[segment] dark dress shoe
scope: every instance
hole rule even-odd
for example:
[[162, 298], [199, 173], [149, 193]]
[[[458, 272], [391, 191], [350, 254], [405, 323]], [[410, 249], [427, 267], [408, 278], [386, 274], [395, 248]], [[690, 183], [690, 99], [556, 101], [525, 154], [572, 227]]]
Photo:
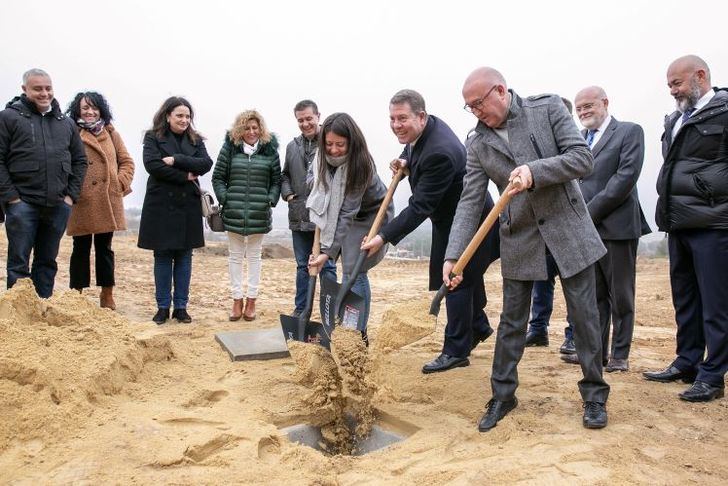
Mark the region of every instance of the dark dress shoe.
[[548, 334], [543, 333], [539, 332], [529, 331], [526, 336], [525, 347], [546, 347], [549, 345], [549, 341]]
[[585, 401], [584, 406], [583, 423], [584, 427], [591, 429], [597, 429], [606, 427], [608, 419], [607, 412], [604, 404], [599, 402], [589, 401]]
[[470, 364], [468, 358], [453, 357], [445, 354], [441, 354], [436, 358], [423, 366], [422, 372], [426, 374], [445, 371], [457, 367], [465, 367]]
[[665, 382], [670, 382], [678, 380], [681, 380], [685, 383], [691, 383], [695, 380], [696, 372], [694, 371], [687, 372], [683, 371], [671, 364], [666, 368], [664, 370], [652, 372], [643, 372], [644, 378], [651, 381]]
[[566, 338], [562, 344], [559, 349], [560, 354], [574, 354], [575, 356], [576, 352], [575, 345], [573, 339], [567, 338]]
[[478, 426], [478, 430], [481, 432], [485, 432], [495, 427], [497, 423], [501, 419], [517, 406], [518, 401], [515, 397], [511, 400], [507, 401], [500, 401], [492, 398], [488, 403], [486, 412], [480, 420]]
[[572, 364], [577, 364], [575, 365], [581, 364], [579, 360], [578, 355], [574, 354], [562, 354], [560, 357], [561, 360], [567, 363]]
[[614, 372], [618, 371], [625, 372], [629, 370], [629, 363], [627, 359], [622, 359], [610, 358], [605, 368], [605, 372]]
[[152, 320], [158, 325], [160, 325], [166, 322], [169, 317], [169, 309], [159, 308], [156, 313], [153, 317]]
[[493, 333], [493, 329], [489, 327], [487, 331], [483, 334], [479, 335], [476, 336], [474, 332], [473, 337], [473, 339], [471, 347], [471, 351], [475, 349], [481, 342], [483, 342], [489, 338]]
[[695, 381], [691, 387], [679, 394], [680, 399], [692, 402], [707, 402], [717, 398], [722, 398], [724, 395], [724, 387], [714, 386], [701, 381]]
[[172, 314], [172, 318], [176, 319], [178, 322], [183, 323], [191, 323], [192, 321], [192, 317], [187, 313], [186, 309], [175, 309]]

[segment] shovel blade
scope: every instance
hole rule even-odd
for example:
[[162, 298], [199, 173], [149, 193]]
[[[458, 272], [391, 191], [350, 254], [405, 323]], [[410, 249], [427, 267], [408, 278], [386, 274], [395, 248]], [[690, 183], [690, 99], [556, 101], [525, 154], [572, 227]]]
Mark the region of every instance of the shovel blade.
[[365, 312], [365, 302], [364, 298], [354, 291], [350, 289], [344, 297], [337, 316], [335, 313], [335, 306], [337, 297], [341, 291], [342, 285], [337, 282], [326, 277], [321, 278], [320, 303], [320, 311], [323, 323], [324, 330], [329, 337], [338, 323], [347, 328], [362, 331], [366, 329]]
[[[308, 321], [305, 326], [304, 339], [302, 342], [318, 344], [330, 350], [330, 340], [329, 336], [324, 329], [324, 327], [321, 323], [313, 321]], [[299, 321], [299, 317], [284, 315], [280, 315], [280, 319], [283, 333], [286, 341], [292, 340], [301, 341], [298, 339]]]

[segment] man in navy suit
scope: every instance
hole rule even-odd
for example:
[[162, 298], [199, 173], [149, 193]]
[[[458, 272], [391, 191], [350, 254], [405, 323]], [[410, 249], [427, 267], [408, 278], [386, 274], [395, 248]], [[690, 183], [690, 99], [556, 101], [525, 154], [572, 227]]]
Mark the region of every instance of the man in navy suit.
[[[636, 254], [640, 236], [650, 232], [639, 202], [636, 184], [641, 172], [644, 156], [644, 134], [642, 128], [635, 123], [618, 121], [608, 113], [609, 101], [604, 90], [596, 85], [582, 89], [575, 97], [576, 113], [585, 129], [582, 133], [591, 149], [594, 160], [594, 170], [578, 181], [591, 218], [607, 250], [606, 254], [595, 265], [596, 293], [602, 336], [602, 358], [608, 372], [629, 370], [629, 356], [634, 326]], [[564, 354], [561, 359], [578, 364], [578, 354]], [[610, 321], [612, 330], [611, 337], [611, 357], [609, 353]]]
[[693, 54], [673, 60], [666, 73], [671, 95], [676, 99], [677, 110], [665, 119], [665, 129], [662, 139], [663, 164], [657, 180], [658, 199], [655, 218], [659, 229], [668, 233], [671, 288], [677, 323], [677, 358], [664, 370], [644, 373], [645, 379], [663, 382], [682, 380], [693, 385], [679, 395], [681, 399], [694, 402], [705, 402], [724, 396], [725, 376], [728, 369], [728, 285], [724, 284], [728, 270], [728, 151], [728, 91], [711, 87], [710, 71], [705, 61]]
[[[405, 145], [400, 158], [393, 161], [391, 167], [395, 173], [403, 164], [409, 172], [408, 178], [412, 192], [408, 205], [392, 220], [381, 229], [378, 235], [361, 248], [375, 252], [386, 242], [396, 244], [428, 218], [432, 224], [432, 236], [429, 271], [429, 290], [437, 290], [442, 283], [441, 270], [455, 212], [463, 187], [466, 159], [465, 147], [449, 127], [439, 118], [427, 114], [423, 97], [415, 91], [406, 89], [395, 93], [390, 102], [390, 127], [400, 143]], [[491, 335], [493, 331], [483, 310], [487, 302], [483, 280], [483, 275], [489, 264], [500, 256], [497, 224], [465, 268], [463, 285], [446, 295], [447, 321], [444, 344], [441, 354], [422, 368], [423, 373], [433, 373], [469, 365], [469, 353], [482, 341]], [[481, 215], [481, 221], [494, 205], [489, 194]]]

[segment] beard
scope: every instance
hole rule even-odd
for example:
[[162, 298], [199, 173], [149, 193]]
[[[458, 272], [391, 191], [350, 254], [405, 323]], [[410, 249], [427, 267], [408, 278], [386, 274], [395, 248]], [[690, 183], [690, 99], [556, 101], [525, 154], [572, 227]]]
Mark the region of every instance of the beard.
[[676, 106], [679, 111], [683, 113], [688, 110], [694, 108], [700, 98], [701, 98], [700, 87], [698, 84], [697, 80], [694, 76], [690, 79], [689, 88], [689, 93], [678, 97], [676, 97]]

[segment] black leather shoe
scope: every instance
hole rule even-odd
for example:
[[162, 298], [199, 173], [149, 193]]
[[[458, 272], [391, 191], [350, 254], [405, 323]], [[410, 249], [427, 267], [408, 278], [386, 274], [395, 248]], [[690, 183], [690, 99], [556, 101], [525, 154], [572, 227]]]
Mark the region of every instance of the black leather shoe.
[[591, 429], [597, 429], [606, 427], [608, 419], [607, 412], [604, 404], [599, 402], [589, 401], [585, 401], [583, 407], [584, 405], [583, 423], [584, 427]]
[[572, 364], [577, 364], [575, 365], [581, 364], [579, 360], [578, 355], [574, 354], [562, 354], [560, 357], [561, 360], [567, 363]]
[[560, 354], [576, 354], [575, 344], [574, 343], [573, 339], [569, 338], [566, 338], [562, 344], [559, 349]]
[[493, 329], [489, 327], [485, 334], [479, 335], [477, 335], [473, 334], [473, 339], [471, 347], [471, 351], [475, 349], [481, 342], [483, 342], [489, 338], [493, 333]]
[[152, 320], [158, 325], [164, 324], [168, 318], [169, 320], [169, 310], [168, 308], [164, 309], [163, 308], [159, 308], [157, 312], [153, 317]]
[[470, 363], [468, 358], [462, 358], [450, 356], [445, 354], [442, 354], [433, 360], [425, 364], [422, 369], [422, 372], [426, 374], [445, 371], [453, 368], [469, 366]]
[[507, 401], [500, 401], [492, 398], [488, 403], [486, 412], [480, 420], [478, 426], [478, 430], [481, 432], [486, 432], [495, 427], [498, 421], [499, 421], [512, 410], [517, 407], [518, 401], [515, 397], [511, 400]]
[[186, 309], [175, 309], [172, 314], [172, 318], [176, 319], [178, 322], [183, 323], [191, 323], [192, 321], [192, 317], [187, 313]]
[[695, 381], [691, 387], [679, 394], [680, 399], [692, 402], [707, 402], [717, 398], [722, 398], [724, 395], [724, 387], [717, 387], [701, 381]]
[[549, 341], [548, 334], [543, 333], [539, 332], [529, 331], [526, 336], [525, 347], [546, 347], [549, 345]]
[[683, 371], [671, 364], [668, 367], [661, 371], [649, 372], [643, 372], [644, 378], [651, 381], [666, 382], [681, 380], [685, 383], [691, 383], [695, 380], [696, 372], [694, 371], [687, 372]]
[[629, 363], [628, 359], [624, 359], [610, 358], [605, 368], [605, 372], [614, 372], [618, 371], [623, 372], [629, 371]]

